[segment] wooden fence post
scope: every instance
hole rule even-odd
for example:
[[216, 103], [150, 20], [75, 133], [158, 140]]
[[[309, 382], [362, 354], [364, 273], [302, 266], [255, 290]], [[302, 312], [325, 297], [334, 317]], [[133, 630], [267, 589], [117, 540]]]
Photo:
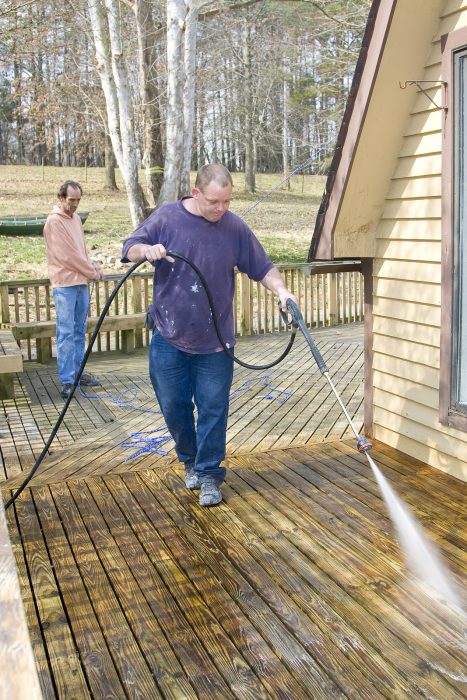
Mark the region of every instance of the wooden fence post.
[[9, 301], [8, 290], [8, 286], [2, 285], [0, 288], [0, 323], [6, 324], [10, 323]]
[[0, 608], [2, 612], [0, 619], [0, 647], [2, 651], [2, 662], [0, 666], [0, 698], [28, 698], [28, 700], [41, 700], [43, 696], [41, 690], [24, 608], [12, 545], [8, 533], [7, 522], [3, 502], [0, 505]]
[[246, 274], [242, 273], [240, 275], [240, 332], [241, 336], [250, 335], [252, 328], [250, 290], [250, 281]]
[[328, 274], [329, 296], [329, 325], [332, 326], [339, 324], [339, 308], [338, 285], [338, 277], [339, 273], [334, 273], [332, 274]]
[[[133, 276], [132, 281], [132, 313], [138, 313], [142, 311], [142, 281], [140, 277]], [[143, 329], [134, 331], [134, 346], [137, 348], [143, 348]]]

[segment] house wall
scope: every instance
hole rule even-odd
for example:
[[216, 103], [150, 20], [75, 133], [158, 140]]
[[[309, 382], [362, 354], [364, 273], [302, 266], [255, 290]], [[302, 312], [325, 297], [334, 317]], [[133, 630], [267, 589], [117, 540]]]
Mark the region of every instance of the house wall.
[[[373, 427], [374, 437], [460, 479], [467, 480], [467, 433], [442, 425], [439, 419], [440, 352], [440, 330], [442, 315], [451, 311], [441, 307], [441, 198], [442, 128], [445, 114], [443, 109], [437, 109], [423, 93], [418, 93], [404, 130], [403, 141], [377, 229], [374, 266], [373, 347], [374, 420]], [[417, 76], [406, 76], [409, 79], [441, 81], [441, 36], [467, 26], [467, 1], [449, 0], [444, 3], [439, 23], [424, 70]], [[436, 83], [423, 85], [438, 106], [444, 103], [444, 88]]]

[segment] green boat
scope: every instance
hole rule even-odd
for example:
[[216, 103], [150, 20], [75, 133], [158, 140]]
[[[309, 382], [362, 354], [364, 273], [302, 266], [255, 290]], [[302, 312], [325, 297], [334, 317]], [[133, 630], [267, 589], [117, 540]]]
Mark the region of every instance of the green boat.
[[[27, 217], [29, 216], [21, 217], [0, 217], [0, 235], [16, 235], [20, 236], [29, 235], [41, 235], [48, 215], [37, 215], [39, 216]], [[81, 219], [83, 226], [89, 215], [89, 212], [77, 212]]]

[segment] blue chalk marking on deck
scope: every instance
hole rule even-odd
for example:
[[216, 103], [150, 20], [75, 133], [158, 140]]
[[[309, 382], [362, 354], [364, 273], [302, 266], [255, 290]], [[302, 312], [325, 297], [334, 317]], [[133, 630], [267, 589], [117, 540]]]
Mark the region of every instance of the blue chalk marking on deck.
[[231, 401], [237, 397], [241, 393], [243, 393], [248, 390], [251, 386], [260, 381], [269, 389], [268, 393], [255, 397], [258, 398], [262, 398], [275, 400], [282, 404], [289, 399], [293, 392], [273, 387], [270, 382], [271, 374], [266, 374], [246, 381], [239, 387], [230, 394], [229, 399]]
[[149, 409], [136, 406], [133, 402], [137, 398], [139, 391], [135, 386], [129, 388], [117, 396], [111, 393], [105, 394], [89, 394], [84, 392], [80, 385], [78, 388], [81, 396], [88, 399], [108, 399], [115, 405], [122, 408], [131, 408], [136, 411], [157, 414], [161, 414], [161, 410]]
[[166, 434], [157, 436], [152, 436], [153, 433], [159, 433], [166, 428], [165, 427], [148, 431], [143, 431], [132, 433], [128, 439], [119, 444], [124, 448], [138, 448], [137, 451], [125, 459], [125, 462], [129, 461], [143, 454], [152, 453], [163, 455], [167, 455], [169, 451], [163, 450], [160, 446], [169, 440], [171, 436]]

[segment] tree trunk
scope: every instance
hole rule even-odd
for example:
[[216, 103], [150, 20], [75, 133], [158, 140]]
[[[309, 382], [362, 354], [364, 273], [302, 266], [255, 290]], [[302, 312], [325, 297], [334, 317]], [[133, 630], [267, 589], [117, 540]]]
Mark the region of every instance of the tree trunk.
[[[283, 80], [283, 107], [282, 152], [283, 175], [285, 179], [289, 175], [289, 136], [288, 113], [289, 86], [286, 77]], [[290, 178], [287, 181], [287, 189], [290, 190]]]
[[244, 75], [244, 118], [245, 160], [245, 187], [248, 192], [254, 193], [256, 188], [255, 183], [254, 152], [254, 147], [252, 117], [252, 76], [251, 53], [250, 40], [251, 42], [250, 29], [246, 20], [243, 25], [242, 48], [242, 52]]
[[168, 93], [166, 127], [166, 151], [164, 171], [164, 179], [159, 199], [159, 204], [176, 200], [179, 196], [181, 181], [181, 171], [183, 160], [183, 103], [184, 67], [183, 54], [186, 8], [184, 0], [167, 0], [167, 89]]
[[155, 31], [151, 7], [151, 0], [135, 0], [134, 9], [137, 33], [140, 75], [140, 85], [143, 149], [142, 163], [145, 174], [148, 203], [150, 207], [155, 208], [163, 182], [163, 158], [159, 108], [156, 70]]
[[195, 108], [195, 87], [196, 65], [196, 47], [198, 20], [199, 0], [186, 0], [187, 10], [185, 26], [184, 63], [185, 75], [183, 101], [184, 136], [183, 145], [183, 163], [181, 175], [181, 195], [190, 194], [190, 174], [192, 158], [192, 152]]
[[99, 0], [88, 0], [88, 4], [95, 45], [97, 65], [105, 98], [109, 131], [114, 153], [122, 175], [126, 188], [132, 222], [135, 227], [144, 220], [146, 211], [144, 196], [139, 182], [136, 144], [134, 134], [129, 90], [119, 33], [119, 6], [115, 0], [105, 0], [105, 10]]
[[118, 189], [116, 181], [115, 166], [115, 156], [112, 148], [112, 144], [108, 133], [105, 133], [105, 183], [104, 187], [106, 190], [117, 191]]

